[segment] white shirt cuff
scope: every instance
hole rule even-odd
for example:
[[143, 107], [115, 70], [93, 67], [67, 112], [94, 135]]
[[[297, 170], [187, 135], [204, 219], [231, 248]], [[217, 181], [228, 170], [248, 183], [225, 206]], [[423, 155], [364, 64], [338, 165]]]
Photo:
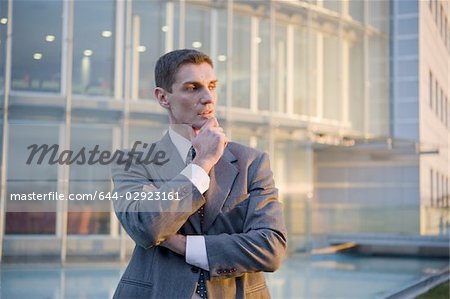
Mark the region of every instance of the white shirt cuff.
[[203, 168], [195, 164], [190, 163], [192, 164], [187, 165], [181, 172], [182, 175], [186, 176], [199, 191], [202, 194], [208, 190], [209, 189], [210, 179], [208, 175]]
[[196, 266], [205, 270], [209, 272], [209, 265], [207, 257], [206, 247], [205, 240], [204, 236], [199, 236], [187, 235], [186, 238], [186, 263]]

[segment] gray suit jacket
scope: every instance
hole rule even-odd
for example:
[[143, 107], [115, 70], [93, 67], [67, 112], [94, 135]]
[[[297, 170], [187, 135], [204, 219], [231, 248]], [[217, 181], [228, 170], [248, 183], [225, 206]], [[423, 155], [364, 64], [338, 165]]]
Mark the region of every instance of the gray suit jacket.
[[[186, 235], [205, 235], [206, 249], [210, 270], [207, 274], [207, 288], [209, 298], [270, 298], [263, 272], [274, 272], [280, 265], [285, 253], [286, 245], [286, 231], [282, 214], [282, 208], [277, 196], [267, 154], [257, 150], [232, 142], [227, 145], [223, 155], [210, 173], [211, 182], [208, 190], [203, 196], [185, 176], [179, 174], [185, 165], [167, 133], [156, 145], [155, 150], [164, 150], [169, 161], [163, 165], [133, 163], [126, 172], [124, 166], [117, 163], [112, 167], [112, 175], [116, 191], [120, 197], [114, 204], [116, 215], [127, 232], [136, 243], [132, 258], [121, 279], [115, 293], [114, 298], [183, 298], [190, 299], [194, 292], [199, 275], [199, 269], [185, 262], [185, 258], [158, 244], [171, 235], [178, 233]], [[170, 201], [126, 200], [126, 192], [142, 192], [143, 185], [152, 184], [157, 187], [159, 192], [178, 192], [181, 201]], [[197, 210], [205, 203], [205, 217], [202, 231]]]

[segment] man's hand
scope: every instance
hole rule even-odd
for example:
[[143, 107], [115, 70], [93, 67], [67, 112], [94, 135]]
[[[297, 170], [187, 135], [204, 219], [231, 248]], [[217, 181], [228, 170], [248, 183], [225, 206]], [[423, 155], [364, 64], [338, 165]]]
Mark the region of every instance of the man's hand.
[[228, 141], [225, 135], [216, 118], [214, 117], [206, 122], [199, 131], [196, 136], [192, 136], [191, 140], [193, 146], [196, 151], [196, 156], [192, 162], [198, 165], [204, 169], [206, 173], [209, 173], [211, 169], [217, 162], [223, 154], [225, 147]]
[[180, 234], [176, 234], [169, 237], [164, 241], [160, 243], [160, 247], [161, 246], [165, 247], [174, 252], [183, 256], [185, 256], [186, 252], [186, 236]]

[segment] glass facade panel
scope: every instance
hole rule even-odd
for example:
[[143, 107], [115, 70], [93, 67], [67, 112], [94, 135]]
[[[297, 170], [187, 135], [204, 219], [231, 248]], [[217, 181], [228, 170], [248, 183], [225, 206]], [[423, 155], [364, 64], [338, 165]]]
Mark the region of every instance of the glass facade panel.
[[371, 57], [368, 61], [368, 76], [369, 80], [368, 95], [368, 105], [367, 109], [369, 113], [367, 118], [368, 126], [367, 130], [371, 134], [378, 136], [388, 135], [389, 131], [389, 63], [388, 44], [385, 39], [377, 36], [370, 36], [368, 43], [368, 57]]
[[341, 8], [341, 1], [333, 0], [323, 0], [322, 3], [323, 7], [327, 9], [331, 10], [335, 12], [340, 12]]
[[348, 69], [348, 79], [346, 88], [348, 92], [349, 101], [348, 113], [351, 123], [352, 129], [362, 132], [364, 131], [364, 114], [365, 116], [364, 107], [364, 88], [365, 90], [364, 81], [364, 53], [363, 36], [360, 34], [353, 31], [349, 31], [344, 41], [345, 55], [349, 55], [345, 61], [348, 61], [348, 66], [343, 66]]
[[364, 2], [366, 1], [356, 0], [349, 0], [348, 4], [349, 6], [349, 13], [352, 18], [360, 22], [364, 22]]
[[210, 46], [211, 26], [211, 22], [210, 18], [211, 12], [210, 10], [195, 6], [187, 5], [186, 8], [186, 25], [185, 29], [186, 43], [186, 48], [193, 48], [208, 54], [210, 54], [211, 49]]
[[18, 0], [13, 3], [13, 12], [12, 23], [14, 35], [14, 39], [12, 39], [12, 59], [11, 82], [11, 88], [15, 90], [54, 92], [60, 92], [61, 73], [62, 21], [61, 15], [62, 13], [62, 1], [27, 1]]
[[114, 64], [115, 16], [115, 2], [112, 0], [102, 0], [100, 1], [75, 1], [74, 24], [73, 74], [73, 93], [86, 95], [109, 96], [113, 96], [114, 80]]
[[276, 85], [276, 95], [274, 100], [275, 102], [275, 110], [278, 112], [286, 112], [287, 88], [287, 26], [284, 24], [276, 24], [275, 31], [276, 31], [275, 38], [276, 65], [276, 73], [275, 77]]
[[336, 120], [342, 120], [342, 104], [340, 95], [341, 93], [341, 82], [339, 66], [340, 62], [340, 49], [338, 36], [323, 34], [323, 68], [322, 72], [323, 80], [322, 90], [323, 98], [323, 117], [327, 119]]
[[294, 67], [293, 77], [293, 95], [294, 105], [293, 109], [295, 114], [304, 115], [310, 115], [310, 105], [308, 97], [308, 89], [310, 88], [307, 81], [308, 79], [308, 65], [307, 60], [308, 56], [307, 53], [308, 49], [307, 36], [307, 30], [303, 27], [296, 26], [294, 29], [294, 59], [293, 63]]
[[378, 0], [376, 1], [367, 1], [368, 9], [367, 23], [372, 26], [385, 33], [389, 32], [389, 20], [390, 16], [389, 11], [390, 0]]
[[218, 18], [217, 25], [217, 36], [220, 38], [217, 38], [217, 57], [215, 57], [215, 69], [218, 80], [217, 92], [218, 100], [218, 105], [225, 106], [226, 104], [227, 95], [226, 91], [227, 85], [227, 63], [229, 63], [227, 50], [228, 45], [227, 38], [227, 9], [219, 9], [217, 17]]
[[270, 80], [271, 74], [270, 49], [270, 20], [265, 18], [259, 20], [259, 36], [257, 37], [258, 55], [259, 59], [258, 66], [258, 106], [259, 110], [270, 110], [270, 94], [271, 84]]
[[[68, 234], [109, 234], [110, 230], [110, 218], [111, 202], [108, 200], [104, 201], [96, 200], [91, 201], [69, 201], [68, 226]], [[90, 163], [88, 159], [84, 164], [73, 163], [70, 167], [70, 178], [69, 193], [77, 195], [92, 194], [103, 192], [108, 192], [112, 189], [110, 175], [110, 164], [102, 165], [99, 163]], [[72, 137], [71, 148], [76, 154], [84, 149], [87, 156], [89, 151], [96, 151], [100, 152], [112, 150], [112, 132], [110, 128], [102, 128], [97, 125], [85, 126], [73, 125], [71, 136]], [[99, 158], [99, 153], [94, 161]]]
[[[59, 127], [54, 125], [46, 125], [34, 123], [29, 123], [25, 124], [9, 124], [9, 142], [8, 151], [9, 155], [7, 165], [7, 198], [11, 198], [11, 194], [24, 194], [32, 196], [32, 194], [44, 194], [57, 191], [58, 168], [58, 164], [49, 165], [48, 161], [49, 155], [42, 161], [41, 165], [37, 164], [40, 155], [36, 154], [31, 161], [27, 164], [31, 151], [27, 148], [31, 145], [35, 144], [39, 146], [46, 144], [50, 146], [58, 143]], [[12, 211], [6, 213], [5, 234], [55, 234], [56, 228], [56, 204], [48, 201], [6, 201], [6, 211]]]
[[154, 67], [157, 60], [165, 51], [165, 44], [169, 30], [166, 19], [166, 3], [161, 1], [133, 1], [132, 26], [132, 43], [133, 47], [132, 56], [132, 98], [138, 98], [153, 99], [154, 77]]
[[[6, 53], [5, 54], [6, 48], [6, 40], [7, 26], [8, 20], [7, 16], [8, 10], [8, 2], [5, 0], [0, 0], [0, 91], [4, 89], [4, 78], [5, 68], [4, 70], [5, 65]], [[3, 99], [0, 99], [0, 102], [3, 102]]]
[[236, 13], [234, 16], [233, 25], [233, 51], [232, 70], [233, 74], [231, 79], [233, 92], [232, 97], [232, 106], [236, 107], [249, 108], [250, 106], [250, 79], [251, 57], [251, 34], [250, 17], [242, 15]]

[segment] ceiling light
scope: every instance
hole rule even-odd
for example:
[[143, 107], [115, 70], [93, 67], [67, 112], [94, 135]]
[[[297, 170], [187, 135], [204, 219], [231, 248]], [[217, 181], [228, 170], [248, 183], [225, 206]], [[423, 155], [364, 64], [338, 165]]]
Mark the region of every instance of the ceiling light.
[[42, 54], [42, 53], [37, 52], [33, 54], [33, 59], [37, 60], [41, 60], [43, 55]]
[[45, 40], [48, 42], [53, 42], [55, 40], [55, 36], [53, 35], [46, 35]]
[[103, 30], [101, 34], [103, 38], [104, 37], [107, 38], [112, 36], [112, 32], [108, 30]]
[[168, 28], [169, 30], [168, 26], [162, 26], [161, 29], [163, 32], [168, 32]]
[[219, 55], [218, 57], [218, 61], [222, 62], [226, 61], [227, 58], [226, 55]]
[[3, 25], [7, 24], [8, 19], [6, 18], [1, 18], [0, 20], [0, 24], [4, 24]]
[[89, 49], [85, 49], [87, 50], [84, 50], [83, 54], [85, 55], [83, 56], [88, 56], [86, 57], [92, 56], [93, 52], [93, 51]]
[[260, 37], [256, 37], [255, 40], [256, 43], [259, 44], [262, 42], [262, 38]]
[[146, 51], [146, 46], [141, 45], [137, 47], [138, 52], [142, 52], [141, 53]]
[[195, 48], [201, 48], [202, 47], [202, 43], [198, 41], [194, 41], [192, 44], [192, 47]]

